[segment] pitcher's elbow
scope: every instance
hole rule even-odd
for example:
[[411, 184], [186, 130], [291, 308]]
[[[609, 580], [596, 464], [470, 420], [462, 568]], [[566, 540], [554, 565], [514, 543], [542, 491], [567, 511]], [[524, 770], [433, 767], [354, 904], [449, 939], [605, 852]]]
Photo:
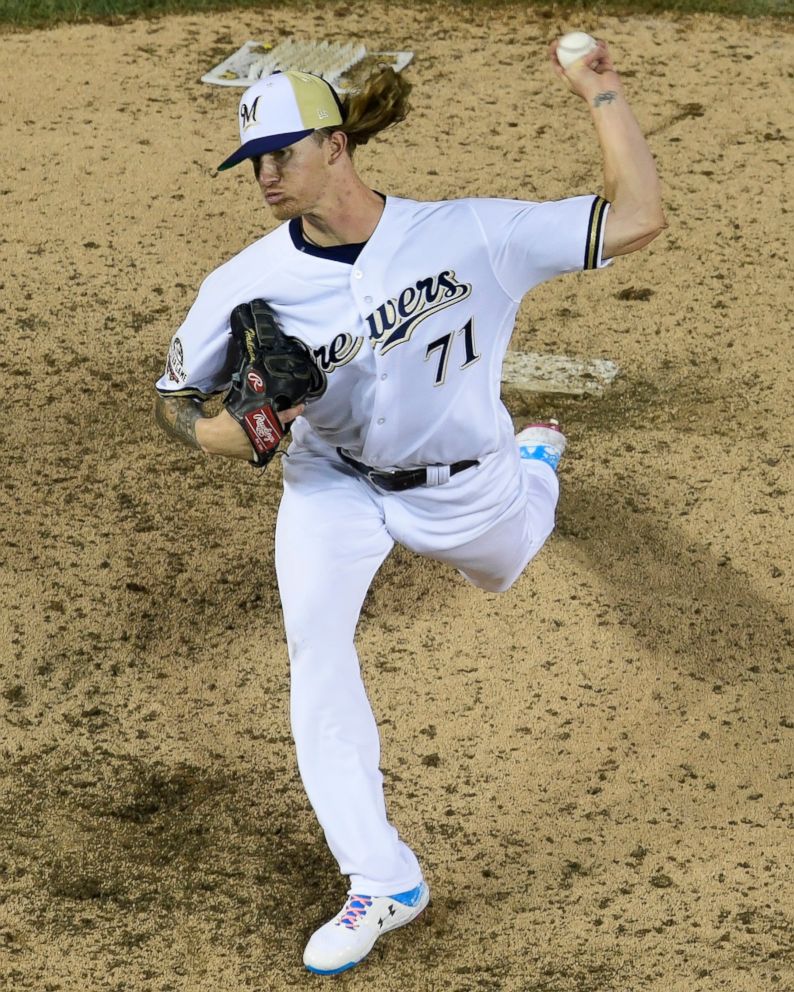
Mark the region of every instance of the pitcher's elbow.
[[668, 227], [667, 219], [660, 201], [656, 200], [634, 210], [633, 224], [634, 230], [632, 240], [639, 240], [643, 239], [652, 240]]
[[659, 236], [663, 231], [669, 227], [667, 219], [663, 210], [660, 206], [659, 208], [649, 222], [649, 233], [653, 239]]

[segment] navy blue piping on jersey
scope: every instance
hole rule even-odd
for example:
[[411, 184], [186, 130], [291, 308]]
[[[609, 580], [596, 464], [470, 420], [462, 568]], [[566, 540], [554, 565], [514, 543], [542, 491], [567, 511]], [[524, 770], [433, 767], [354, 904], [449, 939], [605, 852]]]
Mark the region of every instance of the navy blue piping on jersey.
[[289, 232], [294, 245], [297, 250], [317, 257], [348, 264], [353, 266], [367, 242], [339, 245], [334, 245], [323, 247], [315, 245], [306, 240], [303, 234], [300, 218], [293, 218], [289, 223]]
[[599, 196], [595, 196], [592, 206], [589, 219], [583, 266], [585, 270], [597, 268], [599, 259], [599, 247], [602, 241], [602, 230], [607, 213], [609, 202]]

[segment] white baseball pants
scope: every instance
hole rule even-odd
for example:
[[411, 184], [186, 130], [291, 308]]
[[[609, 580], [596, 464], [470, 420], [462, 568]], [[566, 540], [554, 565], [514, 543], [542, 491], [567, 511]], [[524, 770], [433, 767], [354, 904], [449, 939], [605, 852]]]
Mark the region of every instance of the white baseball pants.
[[353, 891], [379, 897], [412, 889], [422, 878], [419, 862], [386, 817], [378, 731], [362, 680], [353, 638], [368, 586], [395, 543], [456, 567], [472, 584], [494, 593], [509, 588], [552, 532], [559, 488], [555, 472], [542, 461], [520, 460], [514, 441], [439, 487], [422, 487], [400, 493], [381, 493], [340, 460], [335, 451], [309, 431], [301, 431], [284, 460], [284, 489], [276, 530], [276, 564], [291, 666], [291, 720], [301, 778], [330, 848]]

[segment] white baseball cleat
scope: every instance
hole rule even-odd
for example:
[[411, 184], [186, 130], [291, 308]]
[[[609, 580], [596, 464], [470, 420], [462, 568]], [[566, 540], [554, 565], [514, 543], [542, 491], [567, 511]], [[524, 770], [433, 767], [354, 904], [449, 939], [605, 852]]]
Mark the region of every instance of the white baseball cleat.
[[424, 910], [429, 900], [429, 888], [423, 880], [415, 889], [392, 896], [374, 897], [350, 893], [342, 910], [313, 934], [305, 949], [303, 958], [306, 968], [315, 974], [334, 975], [352, 968], [368, 954], [381, 934], [411, 922]]
[[556, 420], [550, 420], [545, 422], [528, 424], [516, 437], [516, 441], [519, 446], [520, 457], [525, 460], [532, 459], [543, 461], [548, 464], [556, 471], [558, 465], [567, 444], [566, 438]]

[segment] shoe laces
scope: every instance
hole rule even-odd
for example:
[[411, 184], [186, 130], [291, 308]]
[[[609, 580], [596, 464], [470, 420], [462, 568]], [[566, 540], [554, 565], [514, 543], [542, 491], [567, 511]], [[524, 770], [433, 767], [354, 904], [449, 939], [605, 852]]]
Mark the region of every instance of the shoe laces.
[[372, 906], [373, 902], [372, 897], [352, 894], [346, 904], [336, 925], [343, 925], [352, 930], [357, 929], [360, 922]]

